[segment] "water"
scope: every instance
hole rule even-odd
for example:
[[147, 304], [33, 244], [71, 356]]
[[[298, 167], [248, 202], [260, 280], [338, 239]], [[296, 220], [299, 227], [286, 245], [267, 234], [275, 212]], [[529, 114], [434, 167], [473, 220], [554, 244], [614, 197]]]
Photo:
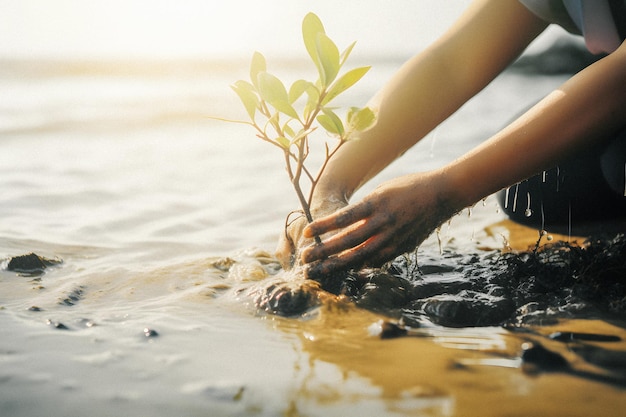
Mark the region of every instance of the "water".
[[[268, 416], [283, 415], [528, 415], [538, 410], [551, 415], [588, 415], [601, 409], [603, 415], [617, 415], [625, 404], [621, 388], [555, 373], [531, 378], [519, 370], [519, 341], [501, 329], [432, 329], [427, 337], [384, 341], [368, 333], [381, 317], [369, 312], [332, 303], [307, 320], [286, 319], [256, 312], [242, 290], [263, 281], [275, 267], [270, 258], [286, 214], [296, 205], [281, 165], [281, 155], [255, 138], [247, 127], [212, 121], [206, 116], [245, 117], [228, 84], [246, 75], [246, 62], [88, 62], [10, 61], [0, 65], [0, 178], [0, 259], [32, 252], [64, 261], [41, 276], [24, 276], [6, 270], [6, 260], [0, 274], [0, 416], [198, 415]], [[526, 76], [508, 72], [436, 131], [437, 140], [427, 138], [356, 195], [357, 199], [382, 180], [416, 170], [439, 166], [481, 142], [517, 112], [564, 80], [560, 77]], [[503, 219], [491, 198], [447, 224], [424, 244], [422, 251], [438, 254], [440, 242], [459, 251], [504, 247], [504, 236], [489, 235], [484, 228]], [[380, 58], [371, 74], [348, 98], [362, 105], [402, 62]], [[623, 335], [624, 331], [606, 322], [568, 323], [569, 327]], [[228, 272], [215, 267], [215, 262], [228, 257], [237, 262]], [[145, 328], [157, 332], [146, 338]], [[61, 322], [68, 330], [54, 327]]]

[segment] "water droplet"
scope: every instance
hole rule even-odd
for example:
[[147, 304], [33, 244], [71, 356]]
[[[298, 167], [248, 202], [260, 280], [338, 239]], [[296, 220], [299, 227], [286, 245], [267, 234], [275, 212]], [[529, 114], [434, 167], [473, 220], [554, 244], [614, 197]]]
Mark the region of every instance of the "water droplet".
[[549, 235], [545, 238], [549, 241], [552, 241], [553, 240], [553, 236], [551, 235]]
[[508, 209], [508, 205], [509, 195], [510, 187], [508, 187], [507, 189], [506, 187], [505, 193], [504, 204], [504, 208], [505, 210]]
[[526, 209], [524, 213], [525, 217], [531, 217], [532, 215], [532, 210], [530, 209]]

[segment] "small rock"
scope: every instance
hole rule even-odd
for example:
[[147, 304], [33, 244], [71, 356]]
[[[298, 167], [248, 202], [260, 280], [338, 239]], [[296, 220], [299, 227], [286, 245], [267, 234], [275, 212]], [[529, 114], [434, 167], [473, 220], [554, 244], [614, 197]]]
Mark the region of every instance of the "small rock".
[[143, 333], [146, 338], [154, 338], [159, 336], [159, 334], [156, 330], [148, 328], [144, 328]]
[[42, 273], [47, 267], [59, 264], [63, 261], [56, 259], [50, 259], [42, 257], [34, 253], [29, 253], [29, 254], [17, 256], [10, 258], [7, 266], [7, 270], [16, 272], [33, 274]]
[[62, 323], [48, 319], [46, 322], [49, 326], [59, 330], [69, 330], [71, 329]]
[[384, 321], [381, 326], [380, 339], [389, 339], [401, 337], [407, 335], [407, 330], [394, 323]]
[[523, 352], [521, 356], [524, 371], [531, 373], [535, 373], [543, 371], [546, 372], [563, 371], [568, 369], [569, 365], [566, 359], [562, 356], [545, 348], [539, 344], [527, 343], [522, 346]]

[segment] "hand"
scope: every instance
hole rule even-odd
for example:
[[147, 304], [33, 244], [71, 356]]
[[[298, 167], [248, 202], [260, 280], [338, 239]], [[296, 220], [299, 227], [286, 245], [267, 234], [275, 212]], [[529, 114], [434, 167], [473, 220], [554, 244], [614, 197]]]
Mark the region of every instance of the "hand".
[[[314, 243], [313, 236], [309, 237], [303, 236], [303, 230], [308, 223], [303, 213], [296, 211], [288, 214], [286, 225], [282, 233], [280, 234], [278, 244], [275, 253], [276, 257], [284, 269], [290, 269], [300, 263], [300, 250]], [[344, 199], [340, 199], [335, 197], [323, 196], [315, 199], [313, 208], [311, 208], [313, 219], [320, 218], [330, 214], [346, 206], [348, 202]]]
[[302, 251], [301, 259], [307, 266], [306, 274], [310, 278], [320, 277], [341, 270], [366, 266], [379, 266], [412, 249], [421, 243], [443, 222], [461, 208], [453, 208], [445, 187], [442, 174], [428, 173], [407, 175], [384, 183], [358, 203], [344, 208], [326, 217], [317, 220], [305, 227], [302, 232], [305, 238], [332, 233], [319, 244], [311, 245]]

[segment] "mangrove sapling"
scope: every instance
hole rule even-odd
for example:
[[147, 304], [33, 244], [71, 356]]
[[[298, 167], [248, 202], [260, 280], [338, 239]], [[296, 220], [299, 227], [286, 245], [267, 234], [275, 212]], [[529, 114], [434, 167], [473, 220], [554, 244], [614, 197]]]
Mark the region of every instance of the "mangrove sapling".
[[[353, 134], [370, 128], [374, 123], [376, 118], [374, 113], [370, 108], [349, 107], [344, 122], [337, 114], [337, 109], [331, 106], [332, 101], [361, 79], [370, 70], [369, 66], [358, 67], [338, 75], [356, 43], [351, 44], [341, 54], [333, 41], [326, 35], [323, 24], [315, 14], [309, 12], [302, 21], [302, 35], [307, 52], [317, 70], [318, 77], [315, 82], [299, 79], [292, 83], [288, 90], [279, 78], [267, 71], [266, 59], [260, 52], [254, 52], [250, 67], [250, 81], [242, 80], [237, 81], [231, 86], [242, 102], [249, 117], [250, 121], [234, 121], [252, 126], [256, 132], [257, 137], [279, 149], [283, 155], [288, 176], [296, 194], [303, 213], [309, 223], [313, 221], [311, 206], [315, 188], [329, 161], [344, 143], [353, 138]], [[324, 143], [325, 157], [316, 175], [304, 164], [310, 152], [309, 143], [309, 136], [320, 127], [337, 140], [333, 148]], [[303, 189], [302, 184], [303, 178], [307, 179], [310, 185], [307, 195]], [[316, 237], [318, 244], [320, 239]]]

